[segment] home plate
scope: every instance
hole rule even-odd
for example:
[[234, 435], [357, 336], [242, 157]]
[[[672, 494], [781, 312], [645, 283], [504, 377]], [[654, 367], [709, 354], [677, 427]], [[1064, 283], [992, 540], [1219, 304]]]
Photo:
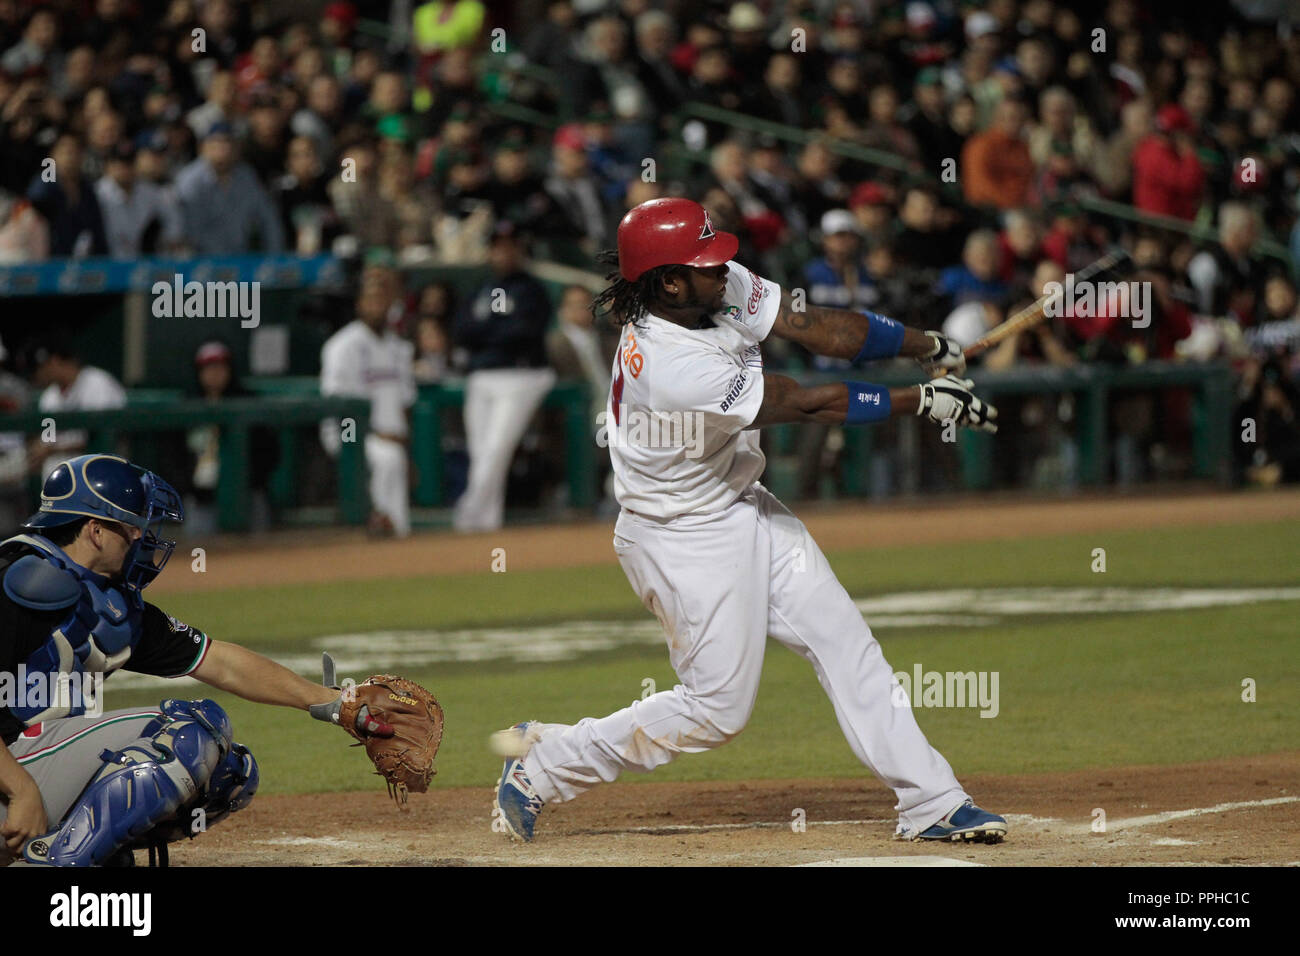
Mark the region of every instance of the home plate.
[[984, 864], [937, 856], [905, 856], [901, 857], [867, 857], [843, 858], [799, 864], [805, 867], [980, 867]]

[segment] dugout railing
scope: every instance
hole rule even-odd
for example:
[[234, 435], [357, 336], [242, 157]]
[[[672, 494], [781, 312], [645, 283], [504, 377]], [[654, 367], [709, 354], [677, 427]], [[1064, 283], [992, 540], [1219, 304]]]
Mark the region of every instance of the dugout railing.
[[368, 400], [310, 395], [269, 395], [212, 402], [177, 399], [164, 392], [132, 393], [128, 407], [113, 410], [44, 412], [34, 408], [0, 416], [0, 432], [21, 433], [33, 438], [52, 433], [56, 439], [61, 432], [84, 430], [88, 433], [87, 450], [104, 452], [129, 451], [143, 466], [153, 465], [149, 458], [123, 447], [137, 438], [209, 425], [219, 426], [221, 473], [215, 492], [219, 527], [222, 531], [247, 531], [251, 512], [251, 431], [258, 427], [271, 427], [280, 433], [282, 458], [273, 481], [292, 477], [295, 459], [282, 453], [295, 442], [294, 430], [305, 425], [315, 426], [323, 419], [354, 419], [356, 440], [342, 442], [336, 462], [338, 486], [337, 520], [347, 524], [364, 524], [370, 512], [363, 442], [369, 424], [370, 404]]
[[[278, 431], [280, 458], [269, 488], [276, 503], [292, 506], [303, 482], [304, 442], [317, 442], [315, 426], [324, 418], [355, 419], [357, 441], [344, 442], [335, 464], [338, 483], [337, 521], [362, 525], [369, 511], [363, 444], [370, 404], [362, 399], [319, 396], [317, 380], [308, 376], [249, 380], [258, 395], [215, 403], [180, 399], [169, 390], [133, 390], [126, 409], [49, 413], [33, 409], [0, 416], [0, 431], [39, 437], [52, 420], [57, 431], [87, 430], [91, 449], [113, 451], [152, 435], [214, 424], [220, 428], [221, 477], [217, 491], [218, 525], [224, 532], [248, 529], [251, 486], [250, 432], [257, 426]], [[1073, 440], [1078, 450], [1078, 481], [1083, 486], [1103, 485], [1109, 477], [1111, 399], [1118, 391], [1189, 389], [1192, 393], [1192, 474], [1224, 485], [1231, 481], [1233, 373], [1227, 364], [1150, 362], [1140, 366], [1026, 366], [977, 375], [977, 394], [996, 403], [1000, 396], [1074, 394]], [[434, 385], [421, 385], [411, 416], [411, 460], [418, 478], [412, 488], [412, 504], [423, 509], [449, 507], [445, 473], [449, 416], [461, 416], [464, 403], [464, 380], [452, 380]], [[541, 407], [558, 411], [567, 506], [587, 512], [597, 503], [596, 458], [608, 452], [597, 444], [598, 429], [590, 389], [584, 383], [560, 382], [549, 394]], [[874, 428], [845, 428], [841, 464], [843, 493], [849, 497], [869, 497], [869, 464], [879, 441]], [[991, 488], [994, 451], [990, 435], [958, 429], [955, 444], [962, 488], [975, 491]], [[797, 446], [797, 425], [771, 428], [768, 482], [780, 495], [795, 492], [782, 466]], [[915, 369], [885, 366], [873, 371], [871, 380], [894, 388], [917, 384]], [[902, 478], [899, 490], [905, 494], [916, 490], [915, 476]], [[919, 419], [898, 419], [902, 430], [921, 426]], [[804, 382], [835, 381], [835, 376], [804, 376]]]

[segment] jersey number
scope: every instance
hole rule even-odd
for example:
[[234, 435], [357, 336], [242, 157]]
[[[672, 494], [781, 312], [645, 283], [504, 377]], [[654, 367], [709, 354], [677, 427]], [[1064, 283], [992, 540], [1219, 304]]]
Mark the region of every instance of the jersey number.
[[620, 423], [621, 415], [621, 406], [624, 384], [624, 379], [622, 358], [621, 354], [617, 355], [618, 364], [617, 374], [611, 384], [611, 404], [616, 425]]

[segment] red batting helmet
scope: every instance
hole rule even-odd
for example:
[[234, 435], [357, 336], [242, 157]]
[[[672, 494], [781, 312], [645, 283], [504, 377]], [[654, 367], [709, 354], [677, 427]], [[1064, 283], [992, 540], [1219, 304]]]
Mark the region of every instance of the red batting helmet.
[[705, 209], [693, 200], [678, 198], [666, 198], [647, 201], [630, 210], [623, 218], [617, 231], [617, 241], [620, 273], [625, 280], [634, 281], [650, 269], [671, 264], [701, 267], [722, 265], [734, 257], [739, 245], [736, 235], [725, 232], [715, 232]]

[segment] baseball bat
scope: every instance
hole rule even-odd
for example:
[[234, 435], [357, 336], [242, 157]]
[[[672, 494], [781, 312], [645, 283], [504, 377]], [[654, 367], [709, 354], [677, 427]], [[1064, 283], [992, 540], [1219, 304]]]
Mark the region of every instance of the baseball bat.
[[[967, 360], [980, 354], [1011, 336], [1033, 328], [1046, 318], [1046, 305], [1052, 299], [1052, 295], [1044, 295], [1030, 305], [1008, 318], [962, 351]], [[1124, 249], [1116, 249], [1087, 266], [1074, 276], [1074, 283], [1091, 281], [1103, 275], [1118, 277], [1130, 271], [1133, 264], [1130, 256]]]

